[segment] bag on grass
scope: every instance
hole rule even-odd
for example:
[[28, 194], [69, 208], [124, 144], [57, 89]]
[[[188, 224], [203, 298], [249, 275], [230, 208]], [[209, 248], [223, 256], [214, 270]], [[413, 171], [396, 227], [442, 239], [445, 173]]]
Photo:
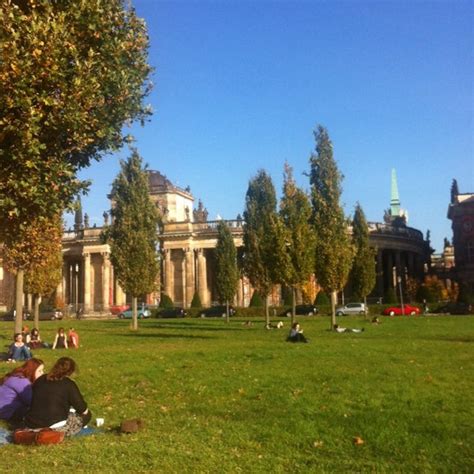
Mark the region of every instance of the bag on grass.
[[13, 439], [15, 444], [31, 445], [35, 444], [39, 445], [48, 444], [58, 444], [64, 440], [65, 433], [48, 428], [44, 428], [39, 430], [23, 429], [19, 429], [15, 430]]

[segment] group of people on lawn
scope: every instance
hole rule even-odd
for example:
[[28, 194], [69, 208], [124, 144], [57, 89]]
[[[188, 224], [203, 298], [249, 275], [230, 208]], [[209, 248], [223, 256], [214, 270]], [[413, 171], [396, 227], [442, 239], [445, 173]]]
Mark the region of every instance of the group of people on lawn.
[[44, 373], [44, 364], [42, 360], [37, 358], [30, 358], [21, 366], [16, 368], [0, 379], [0, 419], [7, 420], [15, 428], [25, 428], [36, 429], [48, 427], [55, 430], [64, 432], [66, 437], [77, 434], [90, 420], [91, 414], [77, 385], [70, 377], [78, 369], [74, 360], [68, 357], [61, 357], [47, 374]]
[[[14, 334], [14, 342], [9, 346], [8, 353], [8, 362], [24, 361], [32, 358], [31, 349], [49, 348], [51, 346], [47, 343], [42, 341], [38, 329], [34, 327], [30, 334], [28, 326], [24, 326], [22, 332]], [[79, 346], [79, 335], [72, 326], [66, 336], [64, 328], [60, 327], [57, 332], [53, 343], [51, 347], [53, 349], [65, 349], [72, 348], [77, 349]]]
[[8, 353], [8, 362], [25, 361], [23, 365], [13, 370], [0, 379], [0, 419], [7, 420], [15, 427], [24, 427], [35, 429], [47, 427], [64, 432], [67, 437], [76, 434], [87, 424], [91, 417], [90, 412], [76, 384], [70, 377], [78, 369], [74, 360], [68, 357], [60, 357], [48, 373], [44, 375], [44, 364], [42, 360], [33, 356], [30, 350], [43, 348], [60, 349], [79, 348], [79, 335], [72, 326], [67, 333], [62, 327], [58, 329], [52, 345], [43, 342], [36, 327], [30, 332], [26, 325], [21, 332], [14, 335], [14, 342], [10, 345]]

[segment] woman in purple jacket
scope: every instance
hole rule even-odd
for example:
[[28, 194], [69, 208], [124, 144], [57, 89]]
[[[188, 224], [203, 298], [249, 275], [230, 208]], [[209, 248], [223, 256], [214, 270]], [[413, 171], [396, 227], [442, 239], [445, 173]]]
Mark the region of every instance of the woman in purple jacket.
[[25, 415], [31, 404], [32, 396], [32, 385], [35, 380], [43, 374], [44, 368], [44, 364], [42, 360], [35, 358], [31, 358], [22, 365], [4, 376], [0, 381], [0, 419], [12, 421], [21, 420]]

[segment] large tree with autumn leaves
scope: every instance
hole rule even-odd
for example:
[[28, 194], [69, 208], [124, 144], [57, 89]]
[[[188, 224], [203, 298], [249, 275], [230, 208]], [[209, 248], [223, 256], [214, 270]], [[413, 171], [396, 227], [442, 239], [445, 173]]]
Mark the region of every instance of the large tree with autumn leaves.
[[123, 131], [123, 126], [136, 120], [144, 121], [149, 112], [142, 102], [150, 88], [148, 79], [151, 69], [147, 62], [148, 38], [145, 24], [124, 0], [91, 0], [78, 2], [74, 0], [4, 0], [0, 4], [0, 241], [10, 247], [16, 246], [31, 224], [47, 220], [61, 212], [86, 185], [77, 179], [77, 172], [105, 153], [120, 148], [127, 138]]

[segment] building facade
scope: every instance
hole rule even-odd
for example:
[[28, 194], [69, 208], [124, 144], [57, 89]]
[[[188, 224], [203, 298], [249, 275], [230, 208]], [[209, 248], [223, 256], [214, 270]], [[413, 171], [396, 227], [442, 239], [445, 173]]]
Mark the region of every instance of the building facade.
[[[207, 307], [217, 301], [214, 287], [215, 263], [214, 251], [217, 241], [217, 221], [209, 221], [207, 212], [200, 200], [196, 208], [189, 188], [183, 189], [172, 184], [167, 178], [157, 171], [149, 171], [150, 195], [162, 216], [163, 222], [160, 232], [160, 251], [161, 265], [160, 286], [177, 306], [189, 307], [195, 293], [199, 294], [202, 304]], [[83, 216], [80, 210], [76, 215], [74, 229], [64, 232], [63, 243], [63, 278], [56, 292], [56, 302], [74, 310], [81, 308], [86, 313], [109, 314], [111, 306], [126, 304], [127, 296], [119, 285], [110, 261], [110, 246], [101, 241], [102, 227], [89, 227], [87, 215]], [[387, 290], [396, 286], [398, 276], [403, 284], [408, 277], [422, 280], [429, 264], [430, 253], [428, 244], [419, 230], [406, 226], [406, 220], [400, 212], [397, 190], [397, 200], [386, 213], [384, 223], [369, 223], [370, 243], [376, 250], [377, 283], [372, 296], [382, 298]], [[10, 308], [13, 303], [14, 280], [12, 276], [3, 270], [0, 262], [0, 308]], [[235, 301], [236, 306], [248, 306], [253, 290], [247, 279], [243, 276], [239, 281]], [[239, 215], [235, 220], [227, 220], [237, 249], [243, 246], [243, 222]], [[159, 302], [159, 292], [143, 296], [150, 305]], [[272, 293], [272, 304], [279, 304], [279, 290]], [[108, 225], [109, 214], [104, 213], [104, 226]]]
[[447, 216], [452, 222], [454, 257], [455, 263], [454, 272], [454, 276], [458, 283], [464, 286], [467, 291], [474, 295], [474, 193], [459, 193], [456, 181], [454, 181], [451, 193], [451, 201], [448, 208]]

